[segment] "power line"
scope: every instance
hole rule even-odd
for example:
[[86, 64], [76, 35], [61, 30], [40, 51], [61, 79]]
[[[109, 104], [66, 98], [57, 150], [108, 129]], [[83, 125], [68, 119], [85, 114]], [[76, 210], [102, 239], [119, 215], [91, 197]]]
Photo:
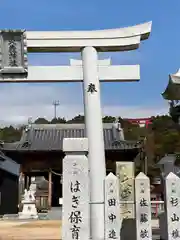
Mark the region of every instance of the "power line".
[[54, 112], [54, 119], [58, 118], [57, 117], [57, 108], [60, 104], [60, 101], [59, 100], [55, 100], [54, 102], [53, 100]]

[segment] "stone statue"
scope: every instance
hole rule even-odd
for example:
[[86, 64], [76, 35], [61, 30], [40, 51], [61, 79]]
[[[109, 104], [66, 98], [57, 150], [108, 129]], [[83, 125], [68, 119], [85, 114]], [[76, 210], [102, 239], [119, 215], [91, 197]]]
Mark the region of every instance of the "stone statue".
[[119, 140], [122, 140], [123, 142], [124, 138], [124, 132], [122, 126], [121, 128], [121, 123], [119, 121], [119, 117], [116, 117], [116, 119], [114, 123], [114, 125], [119, 133]]
[[24, 201], [29, 201], [29, 195], [27, 189], [25, 189], [24, 192], [24, 197], [23, 195]]
[[27, 189], [25, 189], [24, 192], [24, 197], [23, 202], [31, 202], [35, 201], [34, 192], [30, 190], [28, 192]]
[[28, 192], [26, 188], [24, 191], [24, 199], [22, 201], [23, 205], [23, 209], [22, 212], [19, 212], [19, 219], [38, 219], [38, 216], [36, 207], [36, 203], [34, 193], [34, 191], [29, 190]]

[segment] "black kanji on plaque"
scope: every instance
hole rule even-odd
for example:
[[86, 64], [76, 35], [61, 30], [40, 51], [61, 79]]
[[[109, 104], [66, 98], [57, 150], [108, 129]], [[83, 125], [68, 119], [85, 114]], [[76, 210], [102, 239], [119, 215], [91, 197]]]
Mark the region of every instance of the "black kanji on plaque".
[[140, 232], [140, 237], [143, 238], [148, 238], [149, 237], [148, 230], [144, 229], [143, 228]]
[[114, 198], [108, 200], [108, 205], [111, 206], [116, 206], [116, 199]]
[[116, 231], [113, 229], [109, 231], [109, 239], [117, 239]]
[[144, 183], [140, 183], [141, 189], [141, 191], [139, 192], [144, 193], [145, 192], [144, 185]]
[[176, 187], [174, 182], [173, 181], [171, 188], [172, 186], [172, 188], [171, 192], [174, 193], [176, 193]]
[[143, 223], [147, 222], [148, 220], [148, 215], [146, 213], [142, 213], [140, 216], [140, 222]]
[[74, 196], [73, 194], [72, 199], [72, 206], [73, 208], [77, 208], [79, 204], [79, 202], [80, 196]]
[[96, 84], [91, 83], [88, 85], [88, 90], [86, 91], [92, 93], [97, 92], [95, 85]]
[[174, 213], [173, 212], [173, 217], [172, 215], [171, 220], [172, 222], [179, 221], [179, 217]]
[[71, 181], [70, 188], [70, 189], [72, 193], [76, 192], [80, 192], [80, 183], [81, 182], [77, 181], [73, 184]]
[[173, 230], [171, 234], [172, 236], [172, 238], [176, 239], [180, 237], [179, 231], [180, 230], [176, 229], [174, 230]]
[[146, 206], [148, 206], [147, 201], [146, 199], [142, 198], [140, 201], [140, 205], [141, 207]]
[[145, 189], [143, 187], [140, 192], [143, 193], [145, 193]]
[[8, 44], [9, 46], [9, 65], [13, 67], [17, 66], [17, 60], [16, 62], [17, 54], [16, 44], [15, 40], [9, 40]]
[[70, 223], [78, 224], [78, 223], [82, 222], [82, 218], [81, 213], [80, 211], [74, 211], [76, 212], [71, 212], [70, 217], [69, 216]]
[[113, 222], [116, 218], [116, 214], [115, 216], [112, 212], [108, 217], [111, 222]]
[[80, 227], [79, 227], [75, 225], [72, 225], [74, 226], [70, 229], [72, 233], [72, 239], [74, 239], [78, 240], [79, 238], [79, 233]]
[[172, 206], [177, 206], [178, 204], [178, 198], [175, 198], [171, 197], [171, 201], [170, 202]]

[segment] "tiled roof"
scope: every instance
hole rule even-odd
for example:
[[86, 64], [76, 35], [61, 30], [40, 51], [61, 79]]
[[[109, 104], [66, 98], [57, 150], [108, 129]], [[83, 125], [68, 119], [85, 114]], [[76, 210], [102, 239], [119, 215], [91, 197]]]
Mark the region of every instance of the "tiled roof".
[[169, 77], [169, 81], [167, 86], [165, 90], [162, 94], [163, 98], [167, 100], [180, 100], [180, 68], [177, 73], [173, 74], [170, 74]]
[[[12, 144], [10, 142], [9, 144], [5, 143], [3, 147], [4, 149], [11, 150], [37, 151], [48, 151], [52, 150], [57, 151], [62, 150], [63, 138], [80, 138], [86, 136], [85, 125], [83, 124], [33, 124], [26, 128], [23, 133], [20, 141]], [[124, 141], [120, 139], [120, 135], [118, 129], [114, 129], [112, 124], [104, 124], [104, 133], [105, 149], [107, 150], [130, 149], [141, 148], [141, 143], [133, 141]]]
[[19, 176], [19, 171], [20, 165], [13, 161], [13, 160], [6, 156], [1, 152], [0, 153], [0, 170], [2, 170], [8, 172], [13, 175], [18, 176]]
[[172, 164], [174, 165], [176, 159], [176, 155], [174, 154], [169, 154], [160, 159], [161, 160], [157, 163], [158, 167], [159, 165]]

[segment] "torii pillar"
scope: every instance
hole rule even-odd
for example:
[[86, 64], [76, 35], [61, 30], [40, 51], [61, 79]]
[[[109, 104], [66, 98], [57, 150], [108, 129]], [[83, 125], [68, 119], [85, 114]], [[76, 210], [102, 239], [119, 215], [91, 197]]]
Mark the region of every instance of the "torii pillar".
[[[0, 82], [78, 82], [80, 81], [84, 83], [84, 96], [85, 122], [89, 146], [90, 187], [91, 211], [91, 237], [95, 240], [104, 240], [104, 190], [105, 168], [105, 157], [101, 108], [100, 99], [100, 85], [99, 80], [104, 81], [138, 81], [140, 77], [138, 65], [132, 66], [98, 66], [98, 52], [119, 51], [125, 51], [137, 49], [139, 47], [140, 41], [148, 38], [151, 31], [151, 22], [131, 27], [116, 29], [93, 31], [85, 31], [33, 32], [24, 32], [22, 35], [20, 31], [3, 31], [0, 33], [1, 37], [0, 55], [2, 55], [0, 59]], [[27, 67], [26, 54], [26, 50], [29, 52], [82, 52], [82, 67], [77, 66], [45, 67]]]

